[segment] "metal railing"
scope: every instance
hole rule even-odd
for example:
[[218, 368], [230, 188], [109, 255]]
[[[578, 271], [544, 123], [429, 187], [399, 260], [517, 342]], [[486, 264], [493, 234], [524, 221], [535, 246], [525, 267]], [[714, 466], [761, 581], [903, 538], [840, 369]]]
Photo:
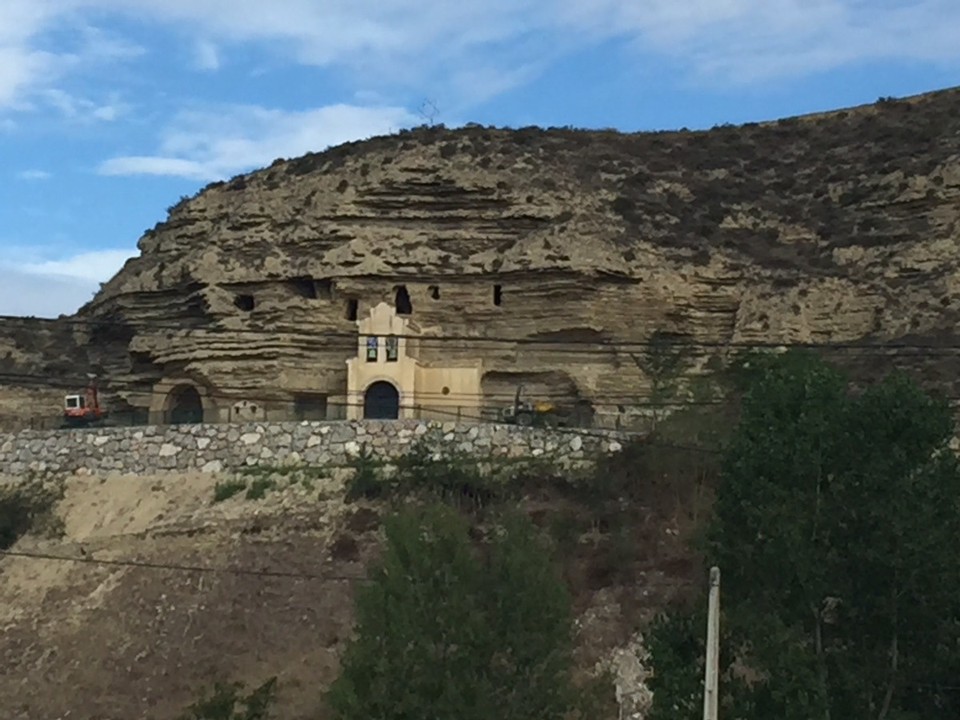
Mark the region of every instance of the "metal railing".
[[[437, 405], [418, 404], [411, 406], [400, 406], [399, 419], [443, 421], [466, 423], [496, 423], [529, 424], [534, 426], [608, 430], [643, 431], [649, 428], [653, 415], [648, 405], [602, 407], [590, 412], [577, 412], [535, 415], [529, 423], [505, 419], [502, 405]], [[352, 415], [363, 418], [363, 408], [347, 403], [331, 402], [322, 407], [304, 409], [280, 405], [260, 407], [257, 412], [237, 412], [232, 408], [205, 411], [199, 408], [155, 413], [142, 409], [111, 411], [101, 426], [120, 427], [168, 426], [200, 424], [241, 424], [258, 422], [273, 423], [312, 421], [319, 422], [344, 422]], [[35, 416], [0, 423], [0, 432], [10, 433], [22, 430], [51, 430], [64, 429], [63, 418], [56, 416]]]

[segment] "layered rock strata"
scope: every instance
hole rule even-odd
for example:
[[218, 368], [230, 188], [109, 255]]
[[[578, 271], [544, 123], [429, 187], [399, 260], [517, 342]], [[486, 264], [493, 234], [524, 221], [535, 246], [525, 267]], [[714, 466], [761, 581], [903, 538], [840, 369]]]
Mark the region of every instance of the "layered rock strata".
[[[637, 363], [640, 346], [661, 330], [687, 340], [699, 365], [735, 346], [754, 343], [857, 343], [869, 347], [832, 354], [864, 373], [888, 370], [898, 362], [921, 371], [925, 380], [957, 393], [956, 326], [960, 310], [960, 91], [952, 90], [848, 110], [700, 132], [624, 133], [565, 129], [424, 128], [337, 147], [212, 185], [174, 207], [167, 218], [139, 239], [140, 256], [131, 260], [74, 319], [89, 324], [88, 361], [101, 369], [115, 406], [146, 408], [158, 381], [181, 377], [228, 401], [249, 399], [289, 406], [297, 392], [340, 397], [346, 385], [346, 360], [357, 353], [355, 320], [381, 301], [394, 304], [422, 327], [421, 362], [445, 364], [483, 360], [485, 404], [506, 405], [520, 383], [534, 396], [590, 401], [600, 415], [620, 415], [649, 398], [650, 380]], [[891, 356], [874, 346], [891, 342], [940, 348]]]

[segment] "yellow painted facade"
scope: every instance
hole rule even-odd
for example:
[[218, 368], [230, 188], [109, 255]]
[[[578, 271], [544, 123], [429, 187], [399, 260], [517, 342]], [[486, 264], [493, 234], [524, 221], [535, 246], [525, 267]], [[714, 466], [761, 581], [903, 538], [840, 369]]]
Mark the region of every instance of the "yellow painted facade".
[[460, 366], [424, 366], [418, 358], [420, 327], [414, 322], [396, 313], [395, 309], [386, 303], [381, 303], [370, 310], [367, 316], [358, 320], [358, 355], [347, 361], [348, 377], [348, 419], [359, 419], [364, 417], [446, 419], [478, 419], [480, 415], [482, 364], [479, 360]]
[[347, 361], [347, 385], [342, 395], [328, 396], [311, 390], [307, 382], [301, 382], [302, 389], [289, 396], [233, 398], [220, 397], [216, 390], [190, 377], [168, 377], [155, 385], [150, 399], [150, 423], [157, 424], [208, 422], [253, 422], [296, 418], [311, 420], [385, 418], [478, 421], [481, 415], [482, 397], [481, 384], [482, 364], [480, 360], [455, 363], [449, 365], [423, 364], [419, 358], [421, 327], [387, 303], [381, 303], [358, 320], [357, 354]]

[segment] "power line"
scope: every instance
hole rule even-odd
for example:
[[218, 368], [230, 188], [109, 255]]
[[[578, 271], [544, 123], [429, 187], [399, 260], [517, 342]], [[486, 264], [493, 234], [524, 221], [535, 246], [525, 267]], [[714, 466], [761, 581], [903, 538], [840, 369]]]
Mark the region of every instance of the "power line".
[[[756, 341], [734, 340], [714, 341], [694, 340], [682, 335], [670, 336], [669, 340], [619, 340], [608, 337], [599, 337], [595, 339], [575, 338], [460, 335], [446, 335], [438, 336], [411, 334], [389, 334], [399, 339], [428, 342], [495, 343], [519, 345], [557, 345], [599, 347], [604, 349], [619, 348], [632, 348], [643, 349], [657, 347], [711, 349], [777, 349], [781, 348], [855, 350], [948, 350], [960, 353], [960, 343], [870, 341], [835, 341], [831, 342], [795, 341]], [[14, 316], [0, 316], [0, 323], [44, 322], [54, 325], [71, 327], [120, 328], [127, 330], [166, 331], [173, 333], [190, 334], [258, 335], [268, 337], [284, 336], [295, 338], [303, 337], [310, 341], [337, 339], [350, 340], [350, 348], [368, 334], [358, 331], [340, 331], [330, 330], [306, 331], [287, 328], [264, 329], [247, 327], [231, 328], [221, 326], [209, 327], [191, 327], [176, 323], [134, 321], [112, 317], [88, 318], [30, 319]], [[224, 319], [213, 319], [212, 322], [220, 322]]]
[[[328, 581], [373, 581], [369, 575], [348, 575], [307, 573], [292, 571], [283, 571], [192, 565], [131, 560], [112, 560], [96, 558], [91, 556], [74, 556], [22, 551], [0, 550], [0, 555], [21, 559], [76, 563], [112, 567], [123, 567], [152, 570], [159, 570], [188, 573], [200, 573], [263, 577]], [[645, 581], [644, 587], [668, 586], [673, 587], [692, 585], [691, 581], [683, 579], [669, 580]]]
[[19, 558], [109, 566], [126, 567], [160, 570], [168, 570], [193, 573], [209, 573], [269, 577], [340, 581], [353, 581], [370, 579], [366, 576], [360, 576], [317, 574], [288, 571], [260, 570], [241, 568], [218, 567], [130, 560], [115, 560], [101, 559], [89, 556], [70, 556], [45, 553], [4, 550], [0, 550], [0, 555]]
[[[650, 393], [616, 393], [607, 391], [599, 393], [553, 390], [544, 392], [522, 393], [521, 398], [580, 401], [602, 406], [611, 406], [626, 404], [636, 407], [710, 406], [724, 403], [720, 400], [703, 400], [692, 398], [656, 401], [650, 399]], [[351, 394], [345, 391], [334, 393], [296, 388], [268, 390], [254, 386], [217, 383], [210, 389], [205, 389], [204, 396], [216, 399], [239, 401], [281, 401], [288, 402], [296, 395], [346, 396]], [[445, 401], [441, 405], [454, 405], [453, 401], [461, 399], [467, 402], [478, 399], [513, 401], [516, 395], [515, 391], [489, 392], [467, 392], [417, 391], [415, 397]], [[133, 381], [112, 381], [101, 386], [101, 392], [152, 392]], [[11, 373], [0, 372], [0, 384], [5, 380], [12, 382], [33, 382], [44, 381], [44, 376], [31, 373]], [[81, 390], [76, 383], [57, 381], [48, 383], [48, 387], [77, 391]], [[351, 407], [357, 404], [346, 403], [329, 403]]]

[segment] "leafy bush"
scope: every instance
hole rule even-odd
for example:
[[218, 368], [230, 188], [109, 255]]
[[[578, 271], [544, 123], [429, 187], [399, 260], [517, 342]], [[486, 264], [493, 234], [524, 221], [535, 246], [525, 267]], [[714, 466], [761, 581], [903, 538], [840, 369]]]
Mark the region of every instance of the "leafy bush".
[[270, 710], [276, 699], [276, 677], [272, 677], [245, 696], [240, 696], [245, 686], [241, 683], [229, 683], [217, 682], [210, 693], [191, 705], [188, 709], [178, 720], [268, 720], [271, 715]]
[[234, 496], [243, 491], [247, 488], [247, 481], [242, 479], [232, 479], [220, 482], [217, 482], [214, 489], [214, 493], [213, 502], [216, 503], [224, 501]]
[[460, 507], [484, 507], [503, 495], [503, 479], [490, 468], [483, 468], [476, 458], [460, 451], [433, 435], [425, 435], [410, 445], [405, 454], [393, 461], [392, 472], [387, 473], [387, 464], [375, 456], [365, 446], [352, 463], [354, 473], [347, 486], [346, 499], [351, 501], [361, 498], [370, 499], [384, 497], [403, 498], [416, 497], [439, 500]]
[[398, 514], [386, 522], [387, 544], [382, 562], [372, 571], [372, 582], [359, 590], [356, 603], [357, 630], [342, 659], [341, 674], [326, 696], [335, 720], [356, 720], [379, 717], [419, 717], [443, 720], [561, 718], [577, 705], [572, 676], [572, 607], [565, 586], [528, 520], [514, 515], [504, 517], [483, 548], [476, 548], [470, 538], [468, 525], [461, 515], [443, 505]]
[[352, 502], [362, 498], [373, 499], [382, 496], [387, 490], [381, 464], [365, 444], [358, 455], [351, 463], [354, 473], [347, 485], [346, 500]]
[[253, 480], [245, 495], [247, 500], [259, 500], [265, 497], [266, 493], [270, 490], [276, 488], [276, 483], [273, 479], [265, 477], [261, 477]]
[[[949, 689], [960, 674], [960, 573], [953, 548], [960, 531], [960, 462], [949, 446], [956, 431], [948, 402], [926, 395], [911, 379], [897, 374], [855, 392], [844, 374], [809, 353], [792, 352], [755, 358], [742, 365], [740, 421], [723, 454], [717, 496], [702, 548], [708, 561], [724, 572], [723, 627], [727, 632], [720, 654], [756, 678], [750, 686], [722, 682], [727, 717], [752, 718], [960, 718], [960, 696]], [[694, 703], [701, 692], [679, 674], [695, 654], [705, 625], [684, 611], [662, 624], [652, 648], [655, 668], [653, 719], [680, 719], [675, 708]]]
[[33, 532], [49, 536], [58, 536], [63, 534], [63, 522], [55, 513], [56, 504], [64, 497], [64, 487], [62, 482], [45, 482], [38, 479], [32, 478], [0, 486], [0, 549], [8, 549], [26, 534]]
[[394, 484], [398, 491], [425, 494], [459, 506], [484, 507], [497, 497], [496, 483], [489, 474], [483, 472], [476, 458], [444, 444], [435, 438], [425, 436], [411, 445], [407, 453], [398, 459]]

